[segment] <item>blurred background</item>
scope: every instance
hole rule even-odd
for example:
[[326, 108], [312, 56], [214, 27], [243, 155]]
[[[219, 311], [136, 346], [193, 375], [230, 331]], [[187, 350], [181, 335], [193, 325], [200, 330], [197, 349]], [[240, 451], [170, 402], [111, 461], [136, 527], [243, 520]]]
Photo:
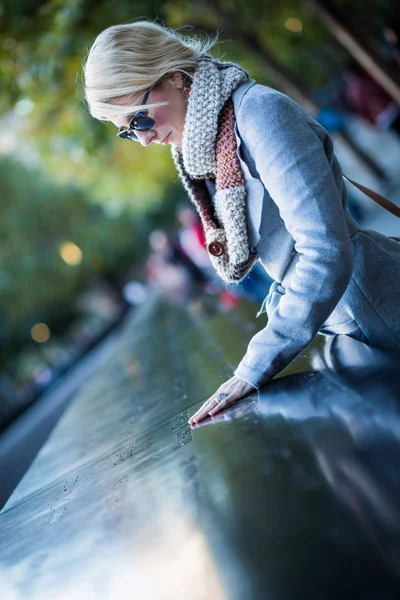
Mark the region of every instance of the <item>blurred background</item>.
[[[190, 36], [220, 33], [220, 40], [212, 52], [217, 59], [239, 61], [258, 82], [278, 89], [295, 99], [330, 131], [345, 174], [397, 202], [400, 197], [400, 4], [392, 0], [261, 0], [130, 1], [80, 0], [3, 0], [0, 4], [0, 209], [0, 431], [5, 431], [18, 416], [56, 385], [123, 321], [124, 317], [156, 292], [195, 307], [198, 294], [206, 294], [224, 310], [229, 310], [244, 298], [254, 302], [256, 311], [272, 282], [258, 266], [237, 289], [221, 285], [209, 262], [199, 221], [177, 177], [169, 149], [153, 144], [146, 148], [117, 140], [115, 126], [91, 119], [83, 100], [82, 63], [97, 34], [108, 26], [148, 17]], [[351, 213], [361, 225], [399, 236], [400, 223], [354, 188], [349, 190]]]

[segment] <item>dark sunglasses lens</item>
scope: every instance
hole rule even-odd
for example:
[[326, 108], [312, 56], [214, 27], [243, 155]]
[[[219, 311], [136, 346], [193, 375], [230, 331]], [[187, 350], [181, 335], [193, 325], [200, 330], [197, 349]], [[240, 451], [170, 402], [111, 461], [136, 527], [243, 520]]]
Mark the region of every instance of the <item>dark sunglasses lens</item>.
[[135, 129], [139, 130], [140, 131], [149, 131], [153, 129], [155, 125], [155, 121], [151, 118], [147, 116], [140, 116], [136, 118]]
[[120, 132], [116, 135], [122, 139], [128, 139], [132, 141], [139, 141], [135, 133], [131, 130], [125, 130]]
[[129, 138], [129, 134], [128, 130], [122, 130], [117, 133], [117, 136], [121, 138], [122, 139], [127, 139]]
[[122, 131], [117, 134], [120, 138], [124, 139], [128, 139], [132, 141], [140, 141], [136, 135], [133, 130], [133, 129], [141, 131], [149, 131], [153, 129], [155, 125], [155, 121], [151, 118], [145, 115], [141, 114], [135, 116], [130, 123], [128, 129]]

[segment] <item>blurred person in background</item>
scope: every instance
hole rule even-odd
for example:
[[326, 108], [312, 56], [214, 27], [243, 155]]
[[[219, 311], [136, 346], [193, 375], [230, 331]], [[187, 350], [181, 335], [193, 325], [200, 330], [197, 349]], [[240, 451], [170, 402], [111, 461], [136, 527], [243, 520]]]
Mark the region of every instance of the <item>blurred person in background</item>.
[[[201, 268], [207, 279], [212, 282], [213, 289], [221, 289], [221, 284], [216, 275], [215, 270], [211, 263], [206, 247], [205, 239], [200, 217], [188, 206], [181, 205], [178, 209], [177, 215], [182, 226], [179, 232], [179, 239], [182, 246], [191, 259]], [[251, 271], [231, 292], [234, 296], [247, 298], [254, 301], [260, 301], [264, 299], [266, 292], [272, 281], [260, 264], [256, 264]], [[221, 290], [222, 294], [220, 298], [222, 305], [231, 305], [226, 297], [225, 290]]]
[[177, 301], [182, 301], [190, 295], [191, 287], [191, 283], [190, 274], [180, 260], [178, 259], [166, 232], [162, 230], [153, 230], [149, 237], [150, 254], [146, 263], [146, 272], [147, 282], [154, 288], [170, 299]]
[[274, 281], [259, 311], [268, 315], [268, 324], [253, 337], [233, 376], [221, 385], [189, 420], [192, 425], [209, 415], [213, 415], [271, 380], [309, 345], [318, 332], [328, 335], [343, 334], [395, 353], [400, 353], [400, 323], [398, 303], [400, 292], [400, 244], [377, 231], [363, 229], [347, 210], [347, 192], [330, 134], [290, 97], [270, 87], [258, 84], [240, 65], [215, 59], [208, 52], [216, 41], [185, 37], [169, 28], [147, 20], [110, 27], [99, 34], [89, 52], [84, 65], [85, 95], [91, 115], [95, 118], [112, 122], [118, 129], [119, 138], [147, 147], [151, 143], [169, 145], [180, 178], [201, 219], [210, 260], [222, 280], [233, 287], [243, 280], [258, 260]]
[[382, 56], [388, 63], [397, 68], [400, 69], [400, 51], [399, 38], [400, 24], [398, 23], [392, 22], [383, 26], [381, 33], [380, 47]]
[[400, 136], [400, 107], [386, 91], [354, 60], [348, 66], [346, 73], [344, 74], [345, 86], [344, 96], [347, 103], [351, 109], [381, 131], [391, 130], [398, 136]]
[[[335, 106], [327, 104], [327, 105], [320, 107], [315, 113], [314, 117], [330, 134], [334, 141], [337, 134], [342, 134], [346, 135], [347, 131], [347, 127], [348, 113], [335, 107]], [[347, 207], [351, 215], [357, 222], [362, 223], [367, 215], [368, 214], [364, 206], [352, 192], [351, 190], [348, 190], [348, 205]]]
[[180, 228], [178, 234], [180, 245], [187, 255], [198, 267], [204, 274], [207, 279], [215, 279], [215, 270], [212, 265], [206, 248], [206, 244], [201, 221], [194, 209], [187, 205], [180, 205], [177, 210], [177, 217], [180, 224]]

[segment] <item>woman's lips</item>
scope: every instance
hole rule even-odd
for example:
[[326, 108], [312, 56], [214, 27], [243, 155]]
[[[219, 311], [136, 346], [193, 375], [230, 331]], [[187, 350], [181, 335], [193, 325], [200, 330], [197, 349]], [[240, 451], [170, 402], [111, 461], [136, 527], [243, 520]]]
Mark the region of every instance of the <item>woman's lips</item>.
[[166, 145], [168, 142], [169, 136], [171, 132], [170, 132], [162, 143], [162, 145]]

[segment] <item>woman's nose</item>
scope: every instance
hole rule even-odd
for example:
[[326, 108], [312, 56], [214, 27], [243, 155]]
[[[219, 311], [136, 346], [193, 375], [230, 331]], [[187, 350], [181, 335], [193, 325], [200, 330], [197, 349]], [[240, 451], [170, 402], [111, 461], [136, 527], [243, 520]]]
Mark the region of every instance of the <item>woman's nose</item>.
[[138, 138], [140, 143], [144, 146], [148, 146], [156, 135], [157, 134], [153, 131], [155, 130], [145, 131], [138, 131], [138, 130], [135, 132]]

